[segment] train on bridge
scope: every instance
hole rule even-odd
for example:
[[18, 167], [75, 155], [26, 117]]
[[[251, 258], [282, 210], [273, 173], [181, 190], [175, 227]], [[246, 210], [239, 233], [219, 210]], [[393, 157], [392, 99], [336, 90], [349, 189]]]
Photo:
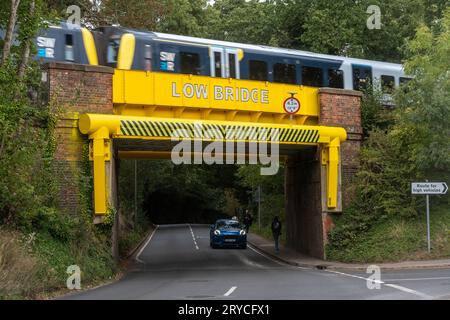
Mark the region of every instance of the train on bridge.
[[196, 75], [302, 85], [314, 87], [327, 87], [345, 89], [364, 90], [371, 85], [381, 90], [387, 99], [394, 88], [411, 79], [404, 72], [402, 65], [398, 64], [322, 54], [304, 51], [222, 41], [154, 32], [141, 31], [115, 26], [104, 26], [91, 31], [83, 27], [64, 23], [57, 25], [50, 25], [46, 30], [41, 30], [36, 38], [37, 54], [35, 58], [46, 62], [55, 61], [108, 66], [124, 70], [137, 70]]

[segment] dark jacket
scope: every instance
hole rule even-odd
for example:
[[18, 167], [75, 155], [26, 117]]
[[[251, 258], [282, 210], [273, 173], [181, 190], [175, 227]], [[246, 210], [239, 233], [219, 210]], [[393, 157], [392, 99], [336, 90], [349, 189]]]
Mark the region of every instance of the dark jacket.
[[244, 225], [248, 225], [249, 226], [251, 225], [253, 221], [252, 217], [249, 214], [245, 216], [244, 219]]
[[272, 229], [272, 233], [275, 235], [281, 235], [281, 222], [279, 221], [274, 220], [272, 223], [271, 227]]

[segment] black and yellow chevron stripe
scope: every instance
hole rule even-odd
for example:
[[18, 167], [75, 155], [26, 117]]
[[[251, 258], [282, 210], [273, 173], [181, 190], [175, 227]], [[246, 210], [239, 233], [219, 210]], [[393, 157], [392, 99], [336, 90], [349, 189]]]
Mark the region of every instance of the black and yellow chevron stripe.
[[170, 138], [176, 130], [175, 136], [182, 138], [189, 138], [210, 140], [224, 137], [227, 140], [262, 141], [266, 141], [300, 143], [317, 143], [320, 136], [319, 130], [312, 129], [274, 128], [270, 128], [253, 126], [231, 125], [177, 122], [150, 121], [152, 120], [144, 121], [121, 120], [121, 124], [120, 129], [123, 136]]

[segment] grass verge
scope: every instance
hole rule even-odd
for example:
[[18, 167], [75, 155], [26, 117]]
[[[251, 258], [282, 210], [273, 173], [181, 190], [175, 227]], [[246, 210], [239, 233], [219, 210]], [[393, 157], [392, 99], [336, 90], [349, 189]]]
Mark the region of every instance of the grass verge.
[[360, 234], [345, 247], [334, 247], [332, 243], [327, 247], [327, 257], [331, 260], [346, 262], [357, 262], [361, 263], [378, 262], [396, 262], [408, 260], [424, 260], [431, 259], [450, 258], [450, 208], [444, 205], [431, 207], [430, 214], [431, 238], [432, 250], [430, 254], [427, 251], [427, 243], [426, 220], [425, 213], [415, 218], [409, 219], [397, 217], [392, 217], [374, 225], [366, 232]]
[[109, 243], [93, 242], [92, 238], [75, 241], [63, 241], [53, 237], [46, 232], [25, 234], [18, 231], [0, 228], [0, 299], [45, 299], [55, 294], [53, 293], [67, 291], [66, 282], [69, 275], [66, 271], [69, 266], [76, 265], [80, 267], [81, 273], [81, 287], [85, 288], [111, 279], [115, 276], [117, 269], [110, 253]]

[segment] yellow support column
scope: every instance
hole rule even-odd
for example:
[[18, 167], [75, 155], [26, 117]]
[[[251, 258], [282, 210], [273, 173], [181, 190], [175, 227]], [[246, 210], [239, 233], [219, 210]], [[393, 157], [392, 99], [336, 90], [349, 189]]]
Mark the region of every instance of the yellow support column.
[[335, 138], [326, 146], [327, 152], [326, 158], [327, 172], [327, 204], [328, 208], [333, 209], [337, 207], [338, 190], [339, 176], [339, 154], [340, 142], [339, 138]]
[[106, 127], [102, 127], [89, 136], [92, 141], [92, 150], [91, 152], [93, 163], [94, 191], [94, 210], [96, 215], [105, 215], [107, 211], [107, 198], [106, 165], [105, 167], [106, 161], [110, 161], [110, 141], [109, 132]]

